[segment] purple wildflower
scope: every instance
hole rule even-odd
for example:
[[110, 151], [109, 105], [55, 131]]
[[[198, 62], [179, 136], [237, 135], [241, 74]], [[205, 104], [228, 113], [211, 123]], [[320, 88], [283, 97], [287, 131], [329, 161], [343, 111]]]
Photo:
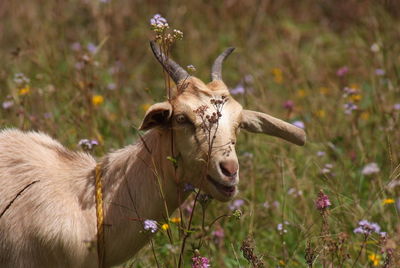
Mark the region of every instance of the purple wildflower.
[[279, 208], [280, 204], [279, 201], [275, 201], [271, 203], [267, 201], [266, 200], [263, 204], [262, 203], [263, 207], [267, 209], [274, 208], [276, 209]]
[[[389, 182], [388, 187], [390, 189], [396, 188], [396, 187], [400, 186], [400, 180], [393, 180]], [[399, 199], [398, 197], [397, 202], [399, 202], [398, 206], [400, 210], [400, 197]]]
[[184, 202], [181, 206], [182, 211], [183, 210], [186, 215], [190, 215], [193, 212], [194, 200], [190, 200], [192, 201], [188, 201]]
[[322, 157], [326, 155], [326, 152], [322, 151], [319, 151], [316, 153], [318, 157]]
[[378, 76], [382, 76], [386, 74], [384, 73], [386, 73], [384, 69], [381, 69], [379, 68], [375, 70], [375, 74]]
[[288, 100], [284, 102], [283, 107], [288, 110], [291, 111], [292, 111], [294, 107], [294, 102], [292, 100]]
[[362, 170], [362, 174], [365, 175], [370, 175], [374, 174], [379, 173], [380, 169], [378, 165], [376, 164], [378, 163], [373, 162], [371, 163], [370, 163], [364, 166]]
[[287, 229], [286, 230], [284, 226], [287, 225], [289, 225], [289, 222], [287, 221], [282, 222], [284, 223], [280, 223], [277, 225], [277, 229], [280, 234], [286, 233], [288, 232]]
[[121, 61], [117, 60], [118, 61], [115, 61], [114, 65], [109, 68], [108, 72], [111, 74], [115, 74], [121, 71], [123, 67], [123, 65]]
[[209, 261], [207, 257], [196, 256], [192, 258], [192, 268], [205, 268], [210, 267]]
[[359, 90], [356, 88], [348, 87], [344, 87], [342, 91], [343, 91], [343, 93], [342, 97], [345, 98], [346, 98], [353, 95], [359, 94]]
[[184, 183], [183, 187], [183, 191], [186, 192], [191, 192], [195, 190], [195, 188], [192, 184], [188, 183]]
[[118, 86], [114, 83], [110, 83], [107, 85], [107, 89], [110, 90], [115, 90], [117, 87]]
[[87, 49], [91, 54], [95, 54], [97, 51], [98, 47], [92, 43], [90, 43], [87, 45]]
[[380, 234], [381, 232], [380, 233], [381, 228], [380, 227], [377, 223], [373, 223], [366, 220], [360, 220], [358, 224], [359, 226], [352, 231], [355, 233], [357, 233], [369, 235], [373, 233], [374, 232]]
[[342, 66], [344, 67], [339, 68], [336, 73], [337, 76], [341, 77], [347, 74], [349, 70], [350, 69], [346, 66]]
[[147, 219], [143, 222], [144, 226], [143, 228], [146, 230], [152, 232], [150, 233], [154, 233], [156, 232], [158, 228], [157, 223], [156, 221]]
[[2, 104], [2, 108], [6, 110], [11, 108], [14, 104], [15, 103], [11, 100], [7, 101], [4, 101]]
[[393, 105], [393, 109], [396, 110], [400, 110], [400, 103], [397, 103]]
[[303, 195], [303, 191], [301, 190], [296, 190], [298, 189], [291, 187], [293, 188], [290, 188], [287, 192], [288, 195], [292, 195], [294, 197], [298, 197]]
[[373, 43], [370, 48], [371, 51], [375, 53], [379, 52], [380, 48], [380, 47], [377, 43]]
[[169, 27], [167, 20], [159, 14], [155, 14], [150, 20], [150, 24], [153, 28], [158, 29], [165, 29]]
[[305, 125], [303, 121], [298, 121], [300, 120], [292, 122], [292, 124], [299, 128], [304, 129], [305, 129]]
[[13, 81], [18, 85], [25, 85], [30, 83], [30, 79], [27, 77], [22, 73], [16, 73], [14, 76]]
[[85, 67], [85, 63], [81, 61], [77, 61], [79, 62], [76, 62], [74, 66], [76, 68], [74, 69], [81, 70]]
[[236, 87], [230, 90], [231, 95], [245, 94], [245, 89], [243, 85], [242, 84], [238, 84]]
[[81, 139], [78, 144], [83, 150], [85, 150], [89, 151], [93, 149], [93, 148], [99, 144], [97, 140]]
[[324, 210], [330, 206], [331, 206], [331, 203], [328, 196], [325, 194], [324, 194], [322, 190], [318, 193], [318, 197], [315, 202], [316, 208], [319, 210]]
[[80, 51], [82, 48], [80, 43], [79, 42], [75, 42], [71, 44], [71, 49], [74, 51]]
[[243, 81], [247, 84], [252, 84], [254, 81], [254, 79], [253, 75], [249, 74], [248, 74], [244, 76]]
[[211, 234], [213, 238], [214, 243], [218, 245], [222, 245], [221, 244], [225, 236], [224, 231], [224, 230], [221, 226], [217, 226], [213, 232]]
[[329, 163], [327, 163], [327, 165], [326, 163], [322, 169], [321, 168], [321, 173], [326, 175], [331, 174], [333, 166], [333, 165]]
[[87, 145], [91, 145], [90, 141], [87, 139], [81, 139], [78, 144], [80, 146]]
[[244, 205], [244, 200], [240, 199], [236, 199], [238, 200], [234, 200], [229, 206], [229, 209], [232, 211], [237, 209], [241, 209], [239, 208]]
[[220, 239], [224, 238], [224, 231], [222, 227], [218, 226], [212, 233], [212, 236]]
[[270, 207], [270, 203], [267, 201], [265, 201], [262, 205], [264, 208], [269, 209]]
[[53, 117], [52, 113], [51, 112], [47, 112], [43, 114], [43, 116], [45, 119], [49, 119]]
[[344, 107], [344, 113], [348, 115], [352, 114], [353, 111], [358, 109], [358, 106], [353, 103], [349, 102], [351, 103], [345, 103], [343, 107]]

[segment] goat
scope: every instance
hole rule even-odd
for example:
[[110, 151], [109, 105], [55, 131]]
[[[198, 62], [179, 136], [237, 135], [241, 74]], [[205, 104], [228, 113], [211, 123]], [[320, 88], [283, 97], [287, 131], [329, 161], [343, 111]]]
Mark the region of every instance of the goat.
[[[183, 183], [190, 183], [216, 199], [225, 202], [230, 200], [238, 193], [239, 165], [235, 150], [236, 136], [240, 128], [256, 133], [263, 133], [282, 138], [298, 145], [305, 144], [305, 134], [303, 130], [281, 120], [260, 112], [245, 110], [230, 94], [222, 79], [221, 71], [223, 62], [234, 49], [230, 48], [217, 57], [212, 67], [212, 81], [207, 84], [186, 72], [182, 67], [162, 53], [155, 43], [150, 43], [154, 55], [177, 86], [172, 90], [170, 100], [152, 105], [147, 111], [139, 129], [148, 131], [138, 142], [108, 154], [97, 164], [95, 159], [87, 153], [70, 151], [45, 134], [36, 132], [24, 132], [14, 129], [4, 129], [0, 133], [0, 212], [17, 196], [18, 197], [0, 218], [0, 267], [86, 267], [98, 267], [97, 252], [90, 247], [97, 239], [95, 193], [95, 167], [100, 167], [102, 176], [104, 205], [104, 235], [105, 245], [104, 268], [120, 264], [132, 257], [149, 241], [151, 234], [143, 232], [143, 222], [129, 219], [164, 219], [180, 205], [188, 195], [183, 192]], [[218, 149], [209, 154], [209, 134], [205, 133], [205, 123], [217, 115], [217, 124], [210, 124], [208, 130], [212, 131], [213, 147]], [[211, 103], [222, 103], [216, 111]], [[166, 159], [173, 155], [177, 165]], [[21, 193], [27, 185], [31, 186]]]

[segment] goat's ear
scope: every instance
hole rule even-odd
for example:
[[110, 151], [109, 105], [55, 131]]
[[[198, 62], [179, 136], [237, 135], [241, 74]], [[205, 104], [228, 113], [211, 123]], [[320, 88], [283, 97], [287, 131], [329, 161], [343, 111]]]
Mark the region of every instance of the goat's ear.
[[154, 127], [159, 126], [161, 126], [167, 124], [172, 114], [172, 107], [170, 103], [166, 101], [166, 102], [157, 103], [149, 107], [149, 108], [146, 113], [143, 121], [139, 129], [140, 130], [147, 130]]
[[277, 118], [271, 116], [264, 113], [248, 110], [242, 110], [242, 118], [241, 127], [248, 131], [256, 133], [262, 133], [278, 137], [293, 143], [297, 145], [304, 145], [306, 140], [306, 135], [303, 129], [297, 127], [289, 123], [283, 121]]

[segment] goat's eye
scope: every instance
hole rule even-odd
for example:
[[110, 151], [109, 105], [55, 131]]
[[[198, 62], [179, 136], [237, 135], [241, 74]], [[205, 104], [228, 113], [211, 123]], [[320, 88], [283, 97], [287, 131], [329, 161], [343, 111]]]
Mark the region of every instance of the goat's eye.
[[180, 124], [187, 123], [188, 121], [187, 117], [185, 115], [181, 114], [177, 115], [175, 118], [176, 122]]

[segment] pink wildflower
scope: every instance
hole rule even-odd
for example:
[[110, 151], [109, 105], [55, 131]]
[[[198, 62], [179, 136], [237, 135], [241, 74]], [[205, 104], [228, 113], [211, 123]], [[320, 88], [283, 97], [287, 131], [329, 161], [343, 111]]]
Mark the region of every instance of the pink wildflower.
[[209, 261], [208, 258], [199, 256], [196, 256], [192, 258], [192, 268], [206, 268], [210, 267]]
[[291, 111], [292, 111], [294, 107], [294, 102], [292, 100], [288, 100], [284, 102], [283, 107], [288, 110]]
[[324, 210], [330, 206], [331, 206], [331, 203], [328, 196], [326, 194], [325, 195], [321, 189], [318, 195], [318, 196], [318, 197], [315, 203], [318, 210]]
[[344, 67], [339, 68], [336, 73], [337, 76], [341, 77], [347, 74], [349, 70], [350, 69], [346, 66], [342, 66]]

